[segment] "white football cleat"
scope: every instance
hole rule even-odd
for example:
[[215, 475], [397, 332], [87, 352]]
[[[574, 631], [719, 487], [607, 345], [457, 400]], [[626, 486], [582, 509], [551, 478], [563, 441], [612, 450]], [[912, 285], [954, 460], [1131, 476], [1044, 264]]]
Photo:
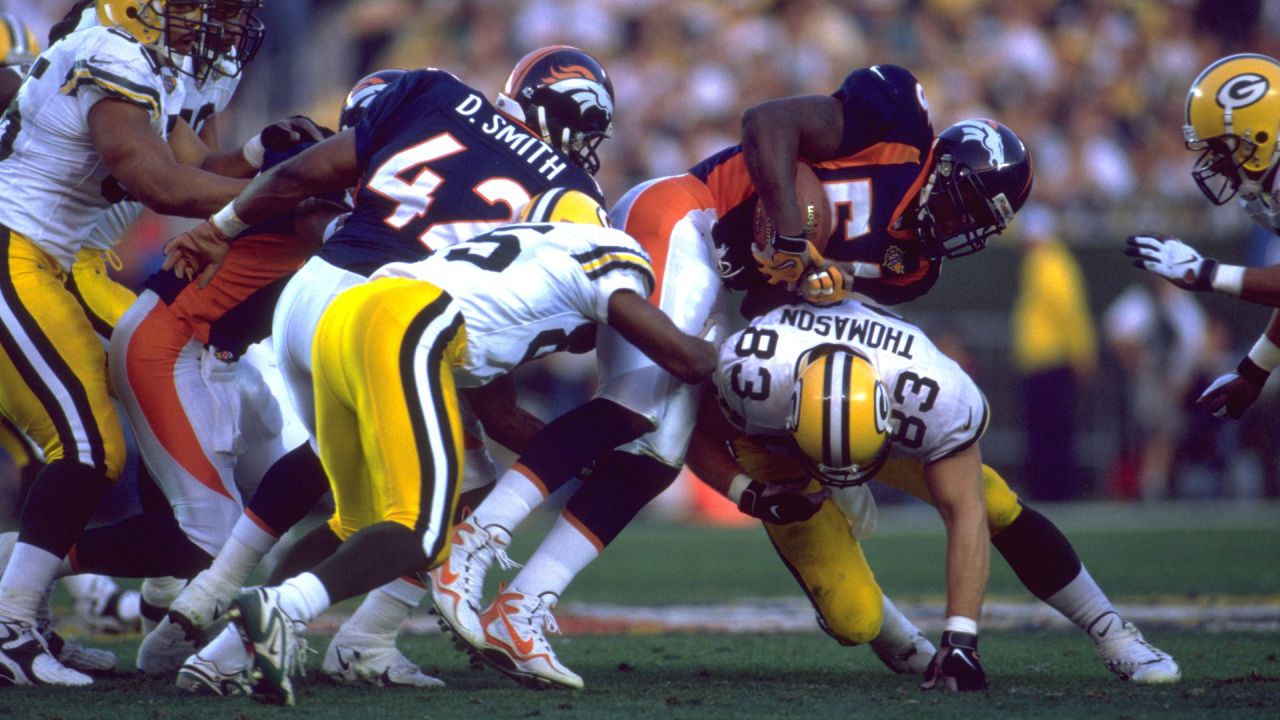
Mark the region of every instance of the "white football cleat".
[[75, 615], [88, 631], [93, 633], [112, 634], [135, 632], [141, 630], [141, 594], [134, 590], [123, 590], [109, 577], [93, 575], [83, 585], [85, 591], [74, 596]]
[[558, 634], [559, 630], [551, 611], [556, 599], [555, 594], [527, 595], [519, 592], [500, 590], [493, 603], [479, 616], [484, 632], [484, 645], [480, 656], [489, 664], [521, 684], [532, 689], [555, 687], [582, 689], [583, 681], [581, 677], [559, 662], [543, 630]]
[[7, 619], [0, 619], [0, 685], [51, 685], [86, 686], [93, 683], [92, 677], [65, 666], [50, 652], [43, 638], [30, 623]]
[[391, 687], [409, 686], [422, 688], [443, 687], [444, 682], [425, 673], [396, 648], [394, 635], [378, 636], [350, 631], [344, 628], [339, 629], [330, 642], [322, 664], [322, 670], [326, 675], [343, 684], [358, 684]]
[[477, 527], [469, 519], [455, 525], [449, 555], [443, 564], [429, 572], [431, 596], [443, 629], [449, 631], [472, 648], [479, 649], [484, 645], [484, 635], [479, 618], [485, 575], [495, 559], [504, 570], [519, 567], [505, 552], [511, 540], [509, 532], [495, 525], [488, 528]]
[[1113, 613], [1094, 622], [1104, 624], [1098, 629], [1090, 629], [1095, 640], [1097, 651], [1105, 666], [1122, 679], [1141, 684], [1175, 683], [1181, 679], [1180, 667], [1171, 656], [1148, 643], [1132, 622], [1123, 622]]
[[62, 664], [71, 669], [83, 672], [105, 672], [114, 670], [117, 664], [116, 655], [110, 651], [88, 647], [67, 640], [57, 633], [37, 623], [37, 629], [44, 638], [47, 648]]
[[166, 617], [155, 628], [145, 636], [139, 646], [137, 656], [137, 668], [145, 674], [158, 675], [170, 675], [178, 671], [186, 659], [195, 653], [197, 649], [194, 641], [188, 639], [184, 629]]
[[204, 650], [189, 657], [178, 671], [176, 682], [178, 688], [193, 694], [218, 696], [249, 695], [252, 687], [249, 674], [249, 655], [240, 648], [241, 652], [228, 662], [220, 662], [204, 656]]
[[226, 583], [218, 582], [209, 569], [196, 575], [168, 606], [168, 619], [183, 629], [189, 639], [201, 644], [216, 635], [233, 598], [240, 593], [241, 587]]
[[924, 674], [936, 652], [936, 647], [923, 633], [917, 630], [908, 645], [897, 647], [890, 646], [886, 643], [880, 643], [874, 640], [869, 644], [879, 660], [895, 673], [920, 676]]

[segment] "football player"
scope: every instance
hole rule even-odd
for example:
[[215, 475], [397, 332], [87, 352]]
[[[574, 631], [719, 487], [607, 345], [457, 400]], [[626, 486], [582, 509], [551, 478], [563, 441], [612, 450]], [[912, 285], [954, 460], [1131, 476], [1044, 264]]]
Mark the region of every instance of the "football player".
[[[1204, 195], [1215, 205], [1222, 205], [1237, 197], [1241, 206], [1259, 226], [1280, 234], [1280, 187], [1276, 182], [1280, 155], [1280, 61], [1260, 54], [1237, 54], [1219, 59], [1203, 70], [1190, 87], [1186, 101], [1183, 131], [1187, 149], [1201, 153], [1191, 174]], [[1193, 247], [1173, 237], [1152, 233], [1128, 237], [1126, 251], [1137, 266], [1158, 274], [1183, 289], [1224, 294], [1280, 309], [1280, 266], [1246, 267], [1225, 264], [1202, 256]], [[1234, 370], [1219, 377], [1204, 390], [1197, 402], [1219, 417], [1240, 418], [1260, 394], [1272, 372], [1280, 363], [1280, 310], [1273, 313], [1264, 332]]]
[[[358, 182], [356, 209], [286, 288], [276, 311], [273, 336], [293, 402], [309, 428], [315, 428], [311, 383], [311, 343], [318, 318], [332, 298], [387, 262], [413, 260], [511, 220], [532, 195], [552, 186], [570, 187], [599, 200], [602, 195], [591, 173], [599, 167], [595, 147], [612, 131], [613, 87], [602, 66], [586, 52], [566, 46], [550, 46], [533, 51], [518, 62], [494, 104], [447, 72], [434, 69], [414, 71], [391, 83], [370, 105], [357, 125], [264, 175], [239, 199], [206, 224], [170, 242], [169, 262], [185, 273], [194, 271], [187, 259], [203, 262], [203, 247], [216, 256], [225, 251], [225, 233], [238, 229], [238, 212], [276, 212], [308, 194]], [[272, 523], [243, 518], [208, 572], [202, 573], [172, 606], [186, 625], [205, 626], [230, 599], [278, 536], [303, 516], [326, 487], [286, 488], [267, 483], [277, 474], [270, 473], [257, 493], [273, 497]], [[361, 635], [391, 640], [399, 624], [426, 592], [422, 584], [404, 579], [378, 615], [366, 617]], [[521, 451], [541, 422], [511, 404], [483, 429], [497, 442]], [[344, 668], [359, 664], [356, 654], [338, 655], [346, 643], [339, 635], [325, 659], [325, 669], [346, 676]], [[467, 481], [468, 490], [486, 491], [492, 477], [470, 461], [484, 452], [476, 440], [467, 464], [479, 471]], [[281, 463], [315, 464], [315, 453], [308, 446], [286, 456]], [[220, 648], [233, 648], [234, 635], [222, 634], [213, 641]], [[490, 384], [515, 396], [510, 378]], [[569, 346], [570, 338], [547, 337], [548, 344]], [[295, 473], [279, 473], [282, 483]]]
[[99, 0], [99, 11], [111, 24], [72, 34], [39, 56], [0, 124], [0, 229], [6, 250], [3, 359], [0, 363], [0, 407], [15, 425], [40, 445], [47, 461], [27, 497], [20, 523], [20, 538], [0, 580], [0, 662], [13, 683], [85, 685], [92, 679], [53, 658], [34, 626], [36, 609], [59, 563], [74, 543], [106, 486], [117, 478], [124, 461], [123, 429], [110, 399], [103, 350], [91, 320], [67, 285], [75, 257], [84, 244], [83, 231], [99, 222], [121, 184], [148, 207], [170, 214], [202, 216], [235, 195], [245, 183], [181, 161], [199, 163], [208, 158], [188, 151], [178, 133], [169, 134], [169, 113], [181, 102], [181, 74], [194, 72], [190, 57], [207, 52], [211, 28], [203, 2], [152, 0]]
[[[585, 336], [595, 323], [607, 323], [686, 383], [702, 382], [714, 367], [714, 345], [676, 330], [669, 318], [645, 301], [655, 282], [648, 258], [633, 239], [611, 227], [597, 201], [580, 191], [557, 188], [532, 198], [520, 224], [509, 225], [440, 251], [416, 263], [395, 262], [380, 268], [367, 282], [342, 292], [324, 311], [316, 331], [314, 355], [316, 440], [335, 495], [335, 512], [325, 529], [338, 542], [327, 559], [276, 587], [250, 589], [237, 597], [229, 615], [252, 652], [258, 679], [254, 693], [287, 705], [293, 704], [294, 622], [307, 623], [333, 603], [360, 594], [423, 565], [436, 566], [449, 548], [450, 525], [462, 478], [462, 432], [457, 388], [483, 386], [525, 362], [571, 346], [569, 338]], [[523, 610], [529, 622], [544, 622], [549, 611], [536, 600]]]
[[[986, 547], [973, 547], [971, 540], [989, 536], [1027, 587], [1091, 635], [1104, 665], [1121, 677], [1140, 683], [1176, 682], [1181, 672], [1173, 658], [1148, 644], [1134, 625], [1121, 619], [1102, 592], [1082, 592], [1092, 582], [1064, 538], [1054, 553], [1069, 553], [1079, 574], [1072, 582], [1055, 589], [1059, 569], [1042, 563], [1046, 547], [1018, 545], [1029, 538], [1017, 520], [1030, 512], [997, 473], [982, 464], [978, 445], [989, 419], [985, 398], [967, 374], [916, 327], [876, 307], [848, 300], [831, 305], [786, 305], [757, 318], [721, 344], [715, 399], [705, 402], [690, 457], [691, 469], [746, 510], [768, 497], [768, 506], [803, 508], [804, 492], [783, 492], [775, 483], [809, 477], [832, 488], [833, 498], [815, 514], [784, 525], [760, 513], [773, 544], [816, 608], [822, 627], [842, 643], [856, 642], [880, 622], [879, 589], [858, 547], [857, 532], [865, 505], [845, 495], [867, 491], [864, 483], [873, 478], [936, 505], [947, 527], [947, 620], [940, 647], [921, 688], [980, 689], [987, 685], [977, 651], [979, 609], [986, 572]], [[985, 527], [979, 532], [963, 523], [976, 521]], [[732, 442], [736, 460], [724, 442]]]
[[[936, 280], [942, 258], [972, 253], [1004, 228], [1029, 194], [1032, 174], [1029, 155], [1015, 133], [993, 120], [973, 120], [955, 124], [934, 137], [922, 88], [911, 73], [897, 66], [880, 65], [851, 72], [834, 94], [772, 101], [745, 111], [742, 143], [710, 156], [683, 175], [647, 181], [627, 193], [613, 209], [613, 218], [647, 249], [659, 269], [659, 284], [651, 298], [684, 332], [696, 332], [711, 319], [731, 325], [796, 296], [787, 288], [822, 268], [828, 278], [840, 274], [840, 295], [846, 294], [856, 274], [859, 291], [883, 303], [903, 302], [924, 293]], [[433, 575], [433, 598], [445, 624], [473, 648], [492, 649], [481, 614], [484, 573], [528, 513], [599, 455], [604, 455], [539, 548], [505, 592], [556, 598], [642, 508], [678, 476], [696, 416], [701, 391], [680, 384], [605, 328], [597, 348], [602, 357], [602, 385], [593, 401], [556, 419], [457, 531], [453, 555]], [[756, 205], [762, 203], [776, 232], [761, 240], [778, 243], [807, 231], [794, 204], [780, 217], [778, 197], [795, 197], [794, 175], [797, 158], [804, 159], [821, 179], [836, 220], [831, 238], [806, 237], [804, 256], [792, 262], [753, 245]], [[511, 659], [552, 683], [578, 687], [582, 679], [542, 653]], [[806, 251], [812, 242], [824, 243], [825, 260]], [[484, 612], [489, 621], [497, 621], [496, 604]], [[815, 293], [824, 292], [815, 276]]]

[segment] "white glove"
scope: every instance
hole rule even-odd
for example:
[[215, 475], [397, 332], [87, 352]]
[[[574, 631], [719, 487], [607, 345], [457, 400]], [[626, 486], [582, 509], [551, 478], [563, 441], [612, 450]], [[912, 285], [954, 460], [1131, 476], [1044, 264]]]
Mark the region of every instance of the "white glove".
[[1125, 254], [1135, 259], [1134, 265], [1160, 275], [1181, 288], [1196, 291], [1212, 291], [1214, 275], [1218, 264], [1216, 260], [1204, 258], [1193, 248], [1177, 239], [1153, 234], [1143, 235], [1132, 235], [1127, 238]]

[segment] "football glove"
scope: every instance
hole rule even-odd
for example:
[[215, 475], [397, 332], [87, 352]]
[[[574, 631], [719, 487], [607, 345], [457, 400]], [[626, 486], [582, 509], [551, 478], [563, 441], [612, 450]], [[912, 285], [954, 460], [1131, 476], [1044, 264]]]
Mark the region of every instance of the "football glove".
[[851, 268], [845, 267], [838, 263], [824, 261], [820, 268], [806, 276], [800, 287], [800, 292], [806, 301], [817, 304], [829, 304], [838, 302], [846, 298], [852, 291], [855, 278]]
[[1236, 370], [1218, 377], [1202, 394], [1197, 400], [1197, 404], [1206, 408], [1216, 417], [1229, 417], [1238, 420], [1260, 395], [1270, 373], [1260, 367], [1247, 356], [1241, 360]]
[[314, 123], [311, 119], [301, 115], [294, 115], [272, 124], [263, 129], [260, 134], [262, 144], [267, 151], [278, 152], [283, 151], [301, 142], [313, 141], [318, 142], [333, 134], [331, 130], [326, 134], [325, 129]]
[[762, 248], [752, 243], [752, 252], [761, 272], [765, 275], [770, 284], [786, 284], [789, 289], [794, 289], [806, 271], [821, 258], [815, 247], [802, 236], [790, 236], [778, 234], [775, 230], [772, 240]]
[[1212, 282], [1218, 264], [1216, 260], [1204, 258], [1192, 247], [1175, 238], [1169, 238], [1159, 235], [1150, 234], [1146, 235], [1132, 235], [1127, 238], [1125, 255], [1134, 258], [1134, 265], [1158, 274], [1181, 288], [1196, 291], [1213, 291]]
[[808, 484], [808, 479], [797, 483], [762, 483], [754, 480], [744, 488], [738, 502], [738, 509], [743, 513], [772, 524], [781, 525], [807, 520], [815, 514], [830, 495], [830, 489], [825, 487], [816, 492], [808, 493], [804, 491]]
[[918, 687], [923, 690], [928, 690], [941, 687], [950, 691], [968, 692], [986, 689], [988, 685], [977, 651], [978, 636], [974, 634], [948, 631], [942, 634], [941, 644], [925, 673], [925, 681]]

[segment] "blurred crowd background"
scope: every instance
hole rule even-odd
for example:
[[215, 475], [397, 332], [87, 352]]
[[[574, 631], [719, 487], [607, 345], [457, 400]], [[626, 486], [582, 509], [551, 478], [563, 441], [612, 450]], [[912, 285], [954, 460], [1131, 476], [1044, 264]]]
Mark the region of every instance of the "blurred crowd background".
[[[1273, 386], [1244, 421], [1220, 421], [1193, 410], [1193, 399], [1219, 373], [1233, 367], [1264, 327], [1268, 311], [1224, 298], [1187, 294], [1131, 267], [1121, 253], [1125, 235], [1146, 230], [1177, 235], [1225, 261], [1258, 264], [1280, 261], [1280, 246], [1234, 206], [1215, 208], [1201, 196], [1189, 173], [1196, 156], [1182, 145], [1183, 104], [1189, 84], [1209, 62], [1226, 54], [1251, 51], [1280, 57], [1280, 3], [1255, 0], [597, 0], [267, 0], [263, 15], [269, 34], [229, 111], [225, 145], [237, 145], [273, 119], [302, 112], [331, 127], [350, 84], [373, 69], [433, 66], [449, 70], [492, 97], [515, 62], [530, 49], [555, 42], [576, 45], [598, 56], [612, 76], [617, 98], [614, 136], [602, 147], [600, 180], [611, 202], [642, 179], [681, 173], [698, 160], [738, 141], [740, 112], [755, 102], [778, 96], [832, 92], [849, 70], [877, 63], [897, 63], [913, 71], [925, 85], [935, 129], [974, 115], [996, 117], [1022, 134], [1036, 162], [1033, 200], [1007, 233], [981, 254], [949, 263], [931, 295], [896, 310], [923, 327], [973, 374], [993, 407], [983, 455], [1020, 491], [1038, 500], [1256, 497], [1280, 495], [1277, 436], [1280, 405]], [[521, 380], [542, 415], [554, 415], [589, 396], [590, 359], [544, 362], [524, 373]], [[144, 278], [158, 263], [156, 247], [182, 225], [149, 216], [121, 249], [128, 279]], [[71, 0], [8, 0], [0, 5], [24, 18], [41, 37]]]

